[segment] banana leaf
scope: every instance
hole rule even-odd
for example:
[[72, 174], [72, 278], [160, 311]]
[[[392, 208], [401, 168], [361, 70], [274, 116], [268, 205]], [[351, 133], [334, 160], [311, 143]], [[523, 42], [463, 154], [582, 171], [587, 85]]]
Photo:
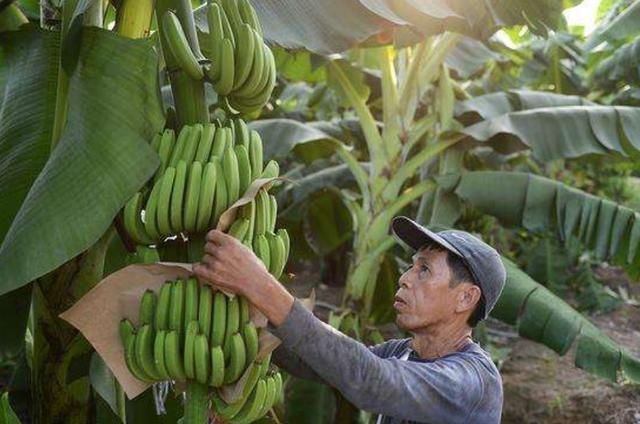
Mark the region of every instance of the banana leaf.
[[577, 343], [574, 360], [576, 366], [598, 376], [616, 382], [619, 370], [626, 379], [636, 383], [640, 383], [640, 360], [624, 350], [569, 305], [532, 279], [508, 259], [502, 258], [507, 272], [507, 282], [499, 300], [491, 315], [496, 318], [513, 325], [517, 325], [519, 334], [524, 337], [546, 345], [560, 355], [565, 355], [573, 344]]
[[640, 242], [640, 213], [626, 207], [573, 188], [554, 180], [527, 173], [499, 171], [477, 171], [463, 174], [453, 191], [467, 203], [511, 226], [521, 226], [531, 231], [537, 232], [549, 229], [555, 229], [560, 239], [567, 240], [575, 238], [581, 241], [587, 248], [592, 250], [595, 258], [599, 260], [609, 260], [628, 266], [632, 271], [640, 260], [637, 247]]
[[598, 64], [594, 71], [593, 79], [596, 84], [607, 89], [614, 89], [617, 84], [630, 84], [637, 85], [640, 81], [640, 37], [636, 37], [633, 41], [622, 46]]
[[487, 143], [496, 150], [502, 153], [509, 153], [530, 148], [534, 157], [544, 162], [562, 158], [574, 158], [589, 154], [618, 154], [622, 156], [638, 157], [640, 146], [640, 108], [617, 106], [603, 106], [590, 104], [585, 100], [575, 96], [565, 96], [541, 92], [511, 91], [507, 93], [496, 93], [478, 97], [462, 103], [458, 109], [460, 120], [471, 124], [460, 131], [477, 141]]
[[[13, 219], [0, 248], [0, 295], [13, 290], [52, 270], [85, 250], [100, 238], [123, 205], [152, 175], [160, 161], [148, 142], [162, 127], [164, 121], [160, 101], [157, 78], [158, 57], [152, 42], [143, 39], [137, 40], [125, 39], [109, 31], [96, 28], [82, 29], [82, 41], [77, 64], [69, 82], [67, 123], [61, 138], [48, 159], [44, 156], [50, 147], [51, 110], [55, 108], [55, 96], [50, 93], [51, 76], [42, 70], [57, 55], [55, 41], [43, 46], [43, 39], [52, 36], [42, 31], [21, 31], [3, 35], [2, 46], [21, 45], [22, 49], [8, 48], [20, 62], [8, 61], [17, 65], [5, 88], [10, 95], [4, 96], [2, 110], [5, 114], [0, 125], [0, 160], [8, 165], [1, 168], [1, 190], [11, 192], [8, 182], [22, 190], [12, 195], [12, 203], [21, 202], [19, 210]], [[43, 62], [25, 62], [31, 54], [36, 55], [42, 49]], [[26, 120], [34, 119], [34, 125], [16, 132]], [[13, 105], [12, 113], [8, 114], [8, 105]], [[26, 152], [33, 148], [33, 158]], [[12, 93], [22, 92], [20, 99]], [[22, 202], [18, 195], [26, 196]]]
[[607, 41], [611, 42], [623, 39], [640, 34], [640, 1], [636, 1], [615, 18], [602, 27], [596, 28], [585, 42], [584, 47], [587, 50], [592, 50], [603, 42]]
[[7, 424], [19, 424], [21, 423], [19, 419], [11, 407], [9, 400], [8, 393], [7, 391], [0, 396], [0, 422]]

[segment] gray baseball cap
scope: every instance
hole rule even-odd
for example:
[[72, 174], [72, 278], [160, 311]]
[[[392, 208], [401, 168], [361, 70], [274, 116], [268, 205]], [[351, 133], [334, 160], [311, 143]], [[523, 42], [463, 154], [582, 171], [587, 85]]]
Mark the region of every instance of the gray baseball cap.
[[428, 243], [433, 242], [462, 258], [479, 286], [483, 295], [485, 303], [483, 318], [487, 317], [495, 305], [503, 289], [506, 278], [506, 271], [499, 254], [495, 249], [467, 232], [455, 230], [449, 230], [434, 232], [429, 230], [407, 217], [401, 216], [393, 219], [392, 230], [398, 238], [409, 246], [416, 250]]

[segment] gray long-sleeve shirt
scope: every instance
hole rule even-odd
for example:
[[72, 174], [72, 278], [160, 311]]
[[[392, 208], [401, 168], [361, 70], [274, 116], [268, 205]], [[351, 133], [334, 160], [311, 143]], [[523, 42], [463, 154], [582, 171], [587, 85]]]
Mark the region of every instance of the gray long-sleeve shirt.
[[[487, 354], [476, 343], [470, 343], [462, 350], [434, 360], [421, 360], [410, 348], [411, 339], [393, 340], [369, 348], [334, 329], [318, 319], [297, 300], [283, 323], [278, 328], [270, 327], [271, 331], [282, 340], [282, 344], [273, 354], [273, 361], [288, 372], [299, 377], [322, 381], [337, 388], [347, 399], [360, 409], [382, 415], [381, 423], [483, 423], [492, 424], [500, 422], [503, 398], [501, 378], [495, 366]], [[406, 361], [399, 358], [409, 351], [409, 356]]]

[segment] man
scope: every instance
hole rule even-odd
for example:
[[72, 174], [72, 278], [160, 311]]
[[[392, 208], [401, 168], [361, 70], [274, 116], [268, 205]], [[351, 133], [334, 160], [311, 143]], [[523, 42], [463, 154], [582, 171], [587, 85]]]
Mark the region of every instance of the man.
[[471, 338], [472, 327], [480, 320], [485, 318], [496, 303], [505, 282], [505, 270], [498, 254], [494, 249], [467, 233], [453, 230], [434, 233], [405, 217], [394, 218], [392, 229], [398, 238], [416, 250], [412, 265], [400, 278], [394, 305], [398, 326], [412, 334], [412, 339], [394, 340], [369, 348], [323, 323], [297, 301], [268, 273], [260, 260], [248, 249], [231, 237], [218, 231], [209, 232], [202, 263], [194, 266], [195, 273], [203, 280], [247, 297], [269, 319], [271, 331], [282, 340], [282, 344], [273, 354], [273, 361], [294, 375], [321, 380], [335, 387], [358, 408], [378, 414], [376, 423], [499, 423], [502, 409], [502, 386], [499, 374], [491, 359]]

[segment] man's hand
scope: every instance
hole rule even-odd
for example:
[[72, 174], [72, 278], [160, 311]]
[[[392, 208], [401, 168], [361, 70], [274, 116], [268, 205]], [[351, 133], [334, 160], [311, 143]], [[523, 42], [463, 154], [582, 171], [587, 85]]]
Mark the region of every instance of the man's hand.
[[283, 322], [293, 303], [293, 298], [268, 271], [263, 263], [254, 253], [235, 238], [217, 230], [212, 230], [207, 234], [206, 243], [204, 249], [205, 253], [200, 263], [193, 266], [194, 273], [202, 280], [208, 281], [215, 286], [230, 292], [244, 296], [260, 310], [262, 311], [272, 324], [278, 326]]

